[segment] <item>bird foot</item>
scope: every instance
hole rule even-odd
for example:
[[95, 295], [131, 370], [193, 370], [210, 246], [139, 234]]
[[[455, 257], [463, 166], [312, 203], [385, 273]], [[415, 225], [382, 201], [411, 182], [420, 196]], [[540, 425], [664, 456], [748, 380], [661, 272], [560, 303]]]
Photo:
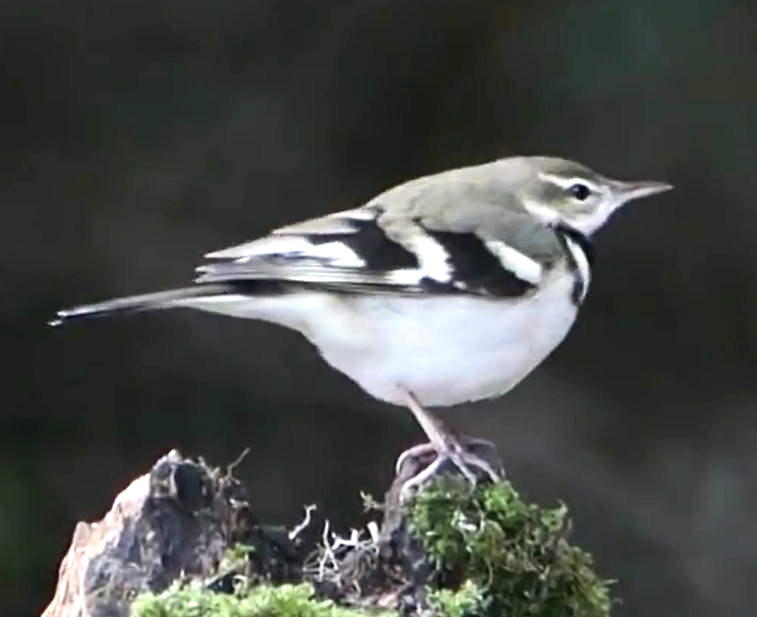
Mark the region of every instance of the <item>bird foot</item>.
[[455, 440], [448, 443], [448, 447], [440, 451], [431, 443], [416, 445], [403, 452], [397, 460], [396, 469], [398, 477], [409, 475], [400, 488], [399, 497], [400, 502], [404, 503], [425, 486], [437, 475], [445, 472], [445, 467], [451, 467], [466, 479], [473, 489], [482, 480], [493, 482], [499, 481], [503, 474], [502, 466], [497, 456], [494, 444], [482, 439], [467, 438], [461, 441]]

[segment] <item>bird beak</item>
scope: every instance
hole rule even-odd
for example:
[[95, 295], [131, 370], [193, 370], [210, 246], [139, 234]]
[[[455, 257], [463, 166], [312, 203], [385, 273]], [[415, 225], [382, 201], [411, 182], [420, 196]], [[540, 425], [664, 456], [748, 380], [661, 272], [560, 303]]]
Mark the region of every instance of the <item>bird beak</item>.
[[635, 182], [616, 182], [616, 190], [623, 200], [627, 201], [640, 198], [645, 197], [670, 190], [675, 187], [668, 183], [656, 181], [639, 181]]

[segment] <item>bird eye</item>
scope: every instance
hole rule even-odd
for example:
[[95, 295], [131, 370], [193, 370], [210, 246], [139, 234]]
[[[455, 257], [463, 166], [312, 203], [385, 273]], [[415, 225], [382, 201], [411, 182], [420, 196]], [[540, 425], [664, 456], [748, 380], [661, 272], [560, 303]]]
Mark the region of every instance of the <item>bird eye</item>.
[[569, 191], [572, 196], [579, 201], [583, 201], [587, 199], [591, 193], [591, 190], [585, 184], [577, 183], [570, 186]]

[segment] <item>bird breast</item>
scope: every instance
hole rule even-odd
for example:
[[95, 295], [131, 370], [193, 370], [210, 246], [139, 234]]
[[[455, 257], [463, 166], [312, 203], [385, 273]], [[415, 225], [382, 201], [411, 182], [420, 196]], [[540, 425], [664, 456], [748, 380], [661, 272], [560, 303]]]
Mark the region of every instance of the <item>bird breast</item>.
[[411, 390], [425, 406], [447, 406], [501, 395], [512, 388], [537, 366], [564, 338], [575, 319], [577, 308], [572, 299], [574, 277], [564, 266], [551, 272], [539, 288], [525, 297], [493, 299], [466, 295], [429, 297], [365, 296], [330, 297], [330, 319], [314, 318], [303, 332], [318, 348], [327, 362], [348, 376], [374, 397], [398, 405], [404, 404], [403, 389]]

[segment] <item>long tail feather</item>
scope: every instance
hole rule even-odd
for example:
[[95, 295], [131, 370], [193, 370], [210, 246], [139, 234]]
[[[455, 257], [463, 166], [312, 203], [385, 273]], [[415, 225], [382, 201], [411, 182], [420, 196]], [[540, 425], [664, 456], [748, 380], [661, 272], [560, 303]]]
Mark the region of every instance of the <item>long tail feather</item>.
[[173, 302], [189, 298], [220, 295], [236, 291], [236, 287], [232, 284], [221, 284], [197, 285], [190, 287], [124, 297], [113, 299], [91, 304], [77, 306], [57, 311], [56, 317], [47, 323], [51, 326], [58, 326], [71, 321], [96, 318], [117, 314], [125, 314], [167, 308], [171, 308]]

